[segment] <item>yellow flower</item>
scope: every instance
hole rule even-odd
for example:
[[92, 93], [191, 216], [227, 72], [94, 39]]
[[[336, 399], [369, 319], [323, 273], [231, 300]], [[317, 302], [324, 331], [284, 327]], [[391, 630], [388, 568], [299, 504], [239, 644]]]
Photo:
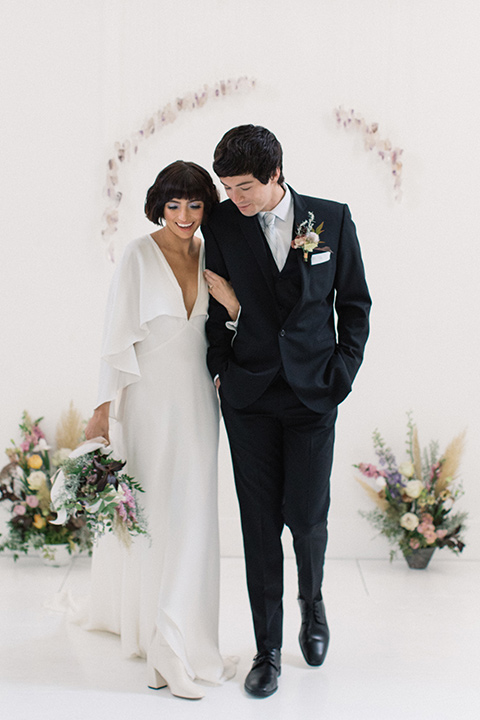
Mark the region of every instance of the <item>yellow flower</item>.
[[42, 459], [41, 458], [38, 454], [32, 454], [28, 459], [28, 466], [32, 469], [37, 470], [41, 468], [43, 463]]
[[46, 525], [46, 520], [39, 514], [35, 514], [33, 524], [35, 528], [39, 529], [43, 529]]

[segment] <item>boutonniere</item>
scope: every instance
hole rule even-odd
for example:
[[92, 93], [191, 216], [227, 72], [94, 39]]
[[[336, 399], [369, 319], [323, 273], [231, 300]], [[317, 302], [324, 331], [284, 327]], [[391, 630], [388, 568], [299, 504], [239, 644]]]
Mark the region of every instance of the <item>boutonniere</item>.
[[314, 215], [310, 210], [308, 213], [308, 220], [304, 220], [297, 228], [296, 235], [292, 241], [291, 246], [295, 249], [301, 249], [303, 253], [303, 258], [305, 262], [308, 262], [309, 254], [318, 248], [321, 252], [334, 252], [327, 246], [319, 248], [318, 245], [324, 242], [319, 237], [322, 232], [324, 232], [324, 221], [314, 230]]

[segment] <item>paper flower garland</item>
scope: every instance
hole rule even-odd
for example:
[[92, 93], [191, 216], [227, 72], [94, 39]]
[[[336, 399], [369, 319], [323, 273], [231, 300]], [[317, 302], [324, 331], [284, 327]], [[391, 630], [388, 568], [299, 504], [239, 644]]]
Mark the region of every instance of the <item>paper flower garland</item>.
[[395, 200], [400, 201], [402, 197], [401, 182], [402, 184], [402, 163], [400, 159], [403, 152], [402, 149], [393, 146], [390, 140], [381, 138], [378, 133], [378, 123], [367, 124], [363, 117], [352, 110], [346, 111], [341, 106], [335, 109], [335, 113], [338, 126], [342, 126], [347, 130], [353, 128], [359, 130], [362, 134], [364, 139], [365, 149], [370, 151], [375, 150], [379, 157], [384, 161], [390, 164], [390, 171], [393, 177], [394, 193]]
[[129, 161], [137, 154], [140, 144], [158, 132], [165, 126], [174, 122], [178, 116], [179, 112], [190, 111], [203, 107], [209, 99], [222, 97], [238, 92], [247, 91], [255, 87], [255, 80], [247, 77], [241, 77], [235, 80], [231, 79], [218, 82], [214, 86], [204, 85], [203, 89], [197, 92], [191, 92], [162, 107], [145, 121], [141, 129], [133, 133], [127, 140], [115, 142], [113, 156], [108, 160], [105, 193], [107, 200], [107, 206], [103, 215], [104, 225], [102, 232], [103, 239], [108, 243], [108, 252], [110, 259], [114, 260], [114, 248], [113, 237], [118, 228], [119, 216], [119, 208], [123, 195], [119, 188], [119, 174], [120, 166]]

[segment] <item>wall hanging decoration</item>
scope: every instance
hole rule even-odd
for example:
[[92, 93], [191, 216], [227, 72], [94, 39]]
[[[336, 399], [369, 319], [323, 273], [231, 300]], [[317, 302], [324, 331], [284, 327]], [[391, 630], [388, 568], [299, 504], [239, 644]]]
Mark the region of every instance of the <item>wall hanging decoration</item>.
[[378, 132], [378, 123], [367, 124], [363, 117], [355, 112], [353, 109], [347, 111], [341, 106], [334, 110], [338, 127], [342, 126], [346, 129], [356, 129], [363, 135], [365, 148], [370, 151], [375, 151], [380, 158], [390, 166], [390, 170], [393, 180], [394, 196], [395, 200], [400, 201], [402, 197], [402, 166], [401, 157], [404, 151], [398, 147], [394, 147], [390, 140], [381, 138]]
[[108, 255], [114, 262], [114, 242], [113, 237], [118, 228], [119, 218], [119, 207], [123, 198], [123, 194], [120, 188], [119, 178], [121, 166], [129, 162], [137, 153], [142, 142], [156, 134], [165, 126], [174, 123], [180, 112], [189, 112], [203, 107], [208, 100], [227, 96], [239, 92], [249, 91], [255, 87], [256, 80], [246, 77], [217, 82], [212, 86], [206, 84], [199, 92], [191, 92], [162, 107], [146, 120], [138, 131], [132, 133], [128, 139], [115, 142], [113, 156], [108, 160], [105, 190], [107, 205], [103, 216], [104, 226], [102, 230], [102, 236], [108, 247]]

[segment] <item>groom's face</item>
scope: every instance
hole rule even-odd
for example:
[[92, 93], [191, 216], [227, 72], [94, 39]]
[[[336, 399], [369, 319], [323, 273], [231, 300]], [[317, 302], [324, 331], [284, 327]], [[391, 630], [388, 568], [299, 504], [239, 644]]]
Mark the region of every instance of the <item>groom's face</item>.
[[251, 174], [228, 177], [221, 177], [220, 180], [225, 189], [227, 195], [237, 207], [243, 215], [250, 217], [255, 215], [259, 212], [272, 210], [278, 204], [284, 193], [283, 189], [277, 182], [280, 171], [278, 170], [265, 185]]

